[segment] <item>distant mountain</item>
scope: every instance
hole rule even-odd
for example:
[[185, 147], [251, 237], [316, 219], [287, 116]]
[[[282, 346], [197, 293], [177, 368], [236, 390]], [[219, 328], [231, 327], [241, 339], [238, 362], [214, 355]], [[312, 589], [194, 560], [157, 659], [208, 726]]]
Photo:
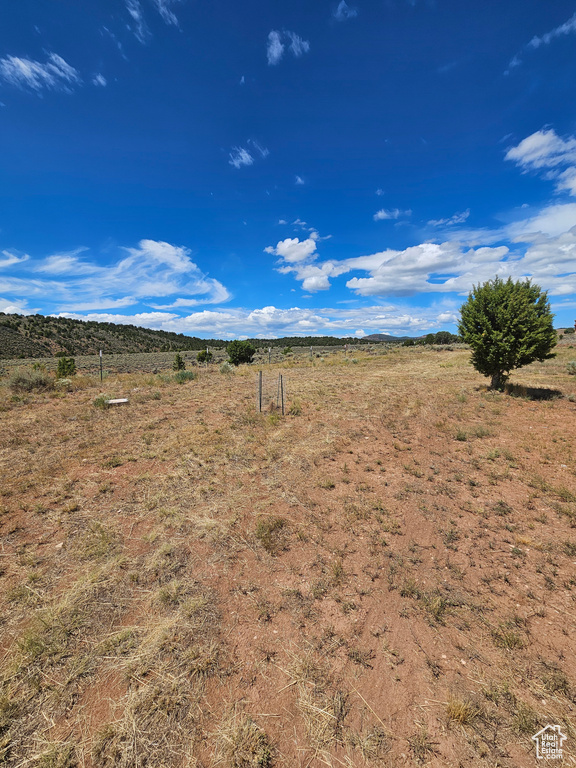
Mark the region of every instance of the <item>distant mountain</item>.
[[417, 337], [401, 336], [399, 337], [387, 334], [370, 334], [362, 338], [363, 341], [370, 341], [387, 342], [391, 343], [398, 342], [398, 343], [411, 339], [415, 340], [423, 337]]

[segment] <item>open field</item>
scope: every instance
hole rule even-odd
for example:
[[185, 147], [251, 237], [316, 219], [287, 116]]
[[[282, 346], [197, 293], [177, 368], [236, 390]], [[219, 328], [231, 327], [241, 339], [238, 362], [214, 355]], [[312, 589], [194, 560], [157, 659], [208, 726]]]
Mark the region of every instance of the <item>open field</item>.
[[[68, 388], [16, 394], [1, 380], [0, 595], [0, 764], [46, 768], [226, 768], [410, 766], [532, 767], [537, 763], [532, 735], [546, 724], [559, 724], [567, 737], [563, 765], [576, 765], [576, 437], [576, 378], [565, 371], [576, 350], [564, 344], [555, 359], [516, 372], [517, 397], [486, 391], [486, 379], [473, 372], [464, 349], [395, 348], [378, 355], [359, 350], [352, 363], [339, 354], [276, 362], [269, 368], [266, 413], [256, 413], [256, 366], [243, 366], [229, 375], [199, 368], [197, 379], [179, 385], [168, 374], [111, 373], [102, 385], [96, 375], [79, 375]], [[269, 401], [279, 371], [285, 376], [289, 396], [285, 418]], [[128, 406], [104, 409], [93, 404], [102, 391], [111, 397], [129, 397]], [[530, 399], [540, 389], [558, 390], [558, 398]]]

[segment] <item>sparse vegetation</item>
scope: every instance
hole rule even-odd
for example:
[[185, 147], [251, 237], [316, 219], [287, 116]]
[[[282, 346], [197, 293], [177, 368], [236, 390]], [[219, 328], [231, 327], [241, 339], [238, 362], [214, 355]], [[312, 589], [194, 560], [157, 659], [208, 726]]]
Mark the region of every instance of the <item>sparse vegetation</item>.
[[[479, 388], [466, 351], [416, 345], [379, 355], [357, 346], [354, 372], [339, 350], [322, 363], [295, 345], [289, 359], [278, 348], [270, 366], [274, 404], [276, 371], [284, 373], [288, 396], [285, 419], [273, 408], [259, 414], [256, 399], [257, 370], [240, 366], [230, 377], [218, 373], [225, 349], [214, 349], [216, 364], [198, 372], [193, 384], [180, 386], [171, 367], [175, 351], [124, 360], [125, 373], [110, 369], [105, 385], [79, 361], [79, 372], [69, 388], [14, 390], [6, 373], [0, 387], [1, 470], [0, 499], [0, 605], [4, 653], [0, 661], [0, 757], [7, 765], [92, 766], [99, 768], [226, 766], [285, 768], [294, 765], [440, 765], [452, 759], [479, 765], [506, 753], [517, 768], [532, 767], [531, 736], [546, 722], [569, 722], [576, 692], [576, 663], [569, 651], [574, 630], [576, 491], [571, 423], [573, 404], [566, 397], [548, 401], [511, 398]], [[571, 386], [565, 365], [572, 352], [564, 343], [556, 359], [524, 369], [525, 386]], [[126, 396], [131, 407], [103, 410], [107, 399]], [[55, 361], [34, 369], [54, 380]]]

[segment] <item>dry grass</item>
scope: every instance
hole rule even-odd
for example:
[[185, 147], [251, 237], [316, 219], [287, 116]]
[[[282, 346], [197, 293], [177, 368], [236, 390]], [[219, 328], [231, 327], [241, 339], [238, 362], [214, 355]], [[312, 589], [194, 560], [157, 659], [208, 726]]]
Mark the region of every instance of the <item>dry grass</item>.
[[[513, 766], [533, 766], [531, 734], [548, 722], [567, 723], [576, 688], [576, 663], [571, 652], [576, 626], [574, 562], [576, 513], [575, 445], [571, 424], [576, 382], [565, 370], [570, 350], [561, 346], [558, 358], [520, 371], [514, 397], [488, 391], [467, 362], [468, 352], [407, 349], [355, 353], [356, 364], [330, 349], [322, 359], [299, 354], [263, 370], [270, 401], [281, 369], [288, 391], [286, 414], [255, 411], [255, 368], [242, 367], [225, 377], [216, 366], [179, 385], [170, 373], [108, 375], [105, 393], [130, 399], [127, 407], [101, 409], [93, 404], [103, 392], [98, 378], [80, 374], [68, 389], [14, 390], [6, 377], [0, 384], [1, 473], [0, 642], [0, 764], [66, 768], [234, 766], [241, 768], [446, 764], [494, 765], [506, 751]], [[561, 390], [563, 398], [545, 399], [542, 390]]]

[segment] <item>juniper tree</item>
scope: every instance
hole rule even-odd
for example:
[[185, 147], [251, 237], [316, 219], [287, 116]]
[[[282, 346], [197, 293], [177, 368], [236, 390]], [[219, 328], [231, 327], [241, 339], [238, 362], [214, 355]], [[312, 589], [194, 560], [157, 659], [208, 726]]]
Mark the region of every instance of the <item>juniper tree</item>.
[[542, 361], [555, 356], [551, 351], [557, 340], [546, 292], [528, 280], [514, 282], [510, 277], [505, 281], [497, 277], [481, 285], [475, 286], [460, 310], [461, 318], [458, 328], [460, 336], [472, 347], [471, 362], [478, 372], [491, 378], [491, 389], [502, 390], [511, 371], [536, 361]]

